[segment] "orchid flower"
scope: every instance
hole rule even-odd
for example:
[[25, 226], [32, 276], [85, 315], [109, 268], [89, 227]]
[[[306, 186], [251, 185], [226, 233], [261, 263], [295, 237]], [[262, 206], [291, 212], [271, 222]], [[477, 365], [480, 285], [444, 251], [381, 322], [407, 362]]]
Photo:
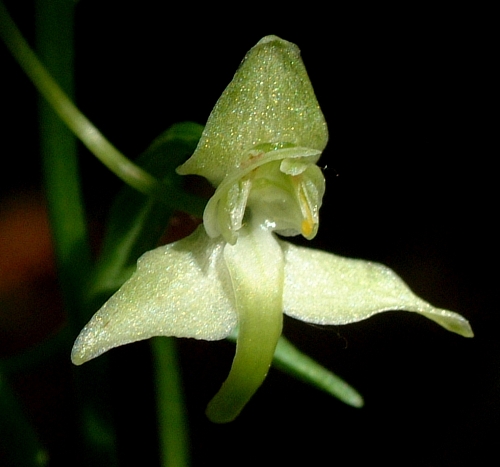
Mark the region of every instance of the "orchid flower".
[[81, 332], [73, 346], [72, 361], [79, 365], [117, 346], [159, 335], [219, 340], [237, 332], [236, 352], [229, 376], [208, 406], [207, 415], [215, 422], [226, 422], [235, 418], [266, 377], [282, 329], [283, 313], [309, 323], [336, 325], [356, 322], [386, 310], [405, 310], [419, 313], [455, 333], [471, 338], [472, 331], [466, 319], [451, 311], [436, 308], [413, 294], [401, 279], [387, 267], [367, 261], [345, 258], [285, 242], [276, 235], [289, 236], [300, 234], [310, 240], [316, 235], [325, 179], [316, 163], [327, 143], [327, 127], [296, 45], [274, 36], [266, 36], [250, 50], [213, 110], [194, 154], [178, 169], [178, 173], [202, 175], [217, 189], [205, 208], [202, 225], [189, 237], [146, 253], [138, 260], [136, 273], [99, 310]]

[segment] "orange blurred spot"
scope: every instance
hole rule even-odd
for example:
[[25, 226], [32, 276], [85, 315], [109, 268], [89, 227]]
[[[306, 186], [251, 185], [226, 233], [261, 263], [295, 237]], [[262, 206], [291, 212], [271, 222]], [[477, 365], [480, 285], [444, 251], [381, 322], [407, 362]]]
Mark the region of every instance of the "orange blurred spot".
[[54, 257], [51, 241], [49, 224], [46, 209], [39, 194], [22, 194], [2, 202], [0, 209], [0, 295], [10, 290], [37, 277], [55, 274]]

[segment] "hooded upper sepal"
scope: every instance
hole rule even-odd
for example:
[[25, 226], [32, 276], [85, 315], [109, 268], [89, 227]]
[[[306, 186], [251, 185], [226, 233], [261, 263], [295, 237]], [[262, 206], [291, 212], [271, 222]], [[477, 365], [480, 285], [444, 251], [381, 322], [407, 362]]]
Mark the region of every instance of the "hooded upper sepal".
[[285, 256], [284, 312], [288, 315], [307, 322], [329, 325], [340, 325], [359, 321], [381, 312], [392, 310], [404, 310], [418, 313], [434, 321], [448, 330], [466, 337], [472, 337], [473, 333], [468, 321], [460, 315], [451, 311], [434, 307], [414, 294], [404, 282], [390, 269], [380, 264], [367, 261], [346, 258], [319, 251], [292, 245], [281, 241]]
[[269, 143], [290, 144], [294, 146], [313, 149], [320, 153], [326, 145], [328, 137], [327, 127], [302, 60], [298, 46], [274, 36], [265, 36], [247, 54], [232, 80], [219, 99], [210, 115], [196, 151], [191, 158], [177, 169], [180, 175], [193, 174], [200, 175], [206, 178], [215, 186], [233, 172], [249, 162], [249, 151], [260, 145]]
[[215, 240], [208, 237], [201, 225], [193, 234], [182, 240], [156, 249], [146, 253], [138, 260], [136, 272], [103, 306], [92, 318], [79, 335], [74, 345], [71, 356], [73, 363], [79, 365], [115, 347], [154, 336], [188, 337], [207, 340], [218, 340], [227, 337], [237, 324], [237, 318], [232, 290], [231, 280], [223, 259], [223, 249], [225, 244], [221, 239]]

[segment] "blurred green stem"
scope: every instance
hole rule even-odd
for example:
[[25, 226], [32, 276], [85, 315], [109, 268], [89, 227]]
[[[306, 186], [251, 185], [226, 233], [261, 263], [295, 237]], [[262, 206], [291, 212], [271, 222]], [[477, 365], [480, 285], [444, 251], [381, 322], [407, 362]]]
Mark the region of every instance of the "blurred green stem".
[[[39, 99], [39, 132], [45, 190], [49, 212], [60, 281], [66, 307], [74, 321], [70, 323], [75, 333], [86, 322], [87, 317], [82, 309], [82, 296], [91, 268], [91, 254], [77, 159], [77, 140], [54, 111], [54, 102]], [[38, 52], [52, 73], [57, 78], [69, 96], [74, 94], [73, 19], [73, 3], [63, 0], [36, 0], [36, 41]], [[64, 93], [55, 83], [48, 83], [57, 86], [59, 92]]]
[[[13, 25], [9, 33], [17, 45], [18, 59], [27, 73], [47, 100], [39, 99], [40, 147], [43, 165], [43, 177], [54, 243], [59, 279], [72, 335], [76, 334], [88, 319], [89, 312], [84, 306], [84, 298], [92, 266], [91, 253], [77, 159], [77, 141], [67, 125], [73, 130], [84, 131], [79, 113], [67, 96], [74, 93], [74, 42], [73, 37], [74, 3], [66, 0], [36, 0], [36, 43], [41, 58], [61, 85], [65, 92], [55, 82], [30, 49]], [[117, 466], [114, 429], [109, 416], [109, 399], [105, 375], [106, 360], [101, 360], [97, 365], [75, 373], [75, 418], [77, 430], [75, 434], [75, 446], [82, 452], [72, 454], [82, 465]]]
[[161, 467], [186, 467], [189, 463], [187, 426], [183, 393], [177, 356], [176, 343], [173, 338], [155, 337], [151, 341], [154, 365], [159, 436], [161, 463]]
[[[182, 192], [177, 193], [174, 201], [169, 191], [168, 186], [160, 182], [154, 177], [132, 162], [114, 147], [73, 103], [66, 93], [53, 78], [31, 49], [12, 20], [2, 1], [0, 0], [0, 34], [11, 53], [41, 94], [44, 96], [56, 113], [68, 127], [96, 157], [114, 173], [126, 183], [144, 194], [157, 197], [168, 205], [184, 211], [192, 213], [193, 205], [199, 208], [199, 199]], [[67, 8], [74, 8], [74, 3], [70, 1], [54, 2], [54, 11]], [[53, 23], [54, 33], [60, 34], [64, 29], [61, 23]], [[43, 58], [50, 60], [53, 55], [50, 54]], [[71, 75], [72, 69], [67, 67], [66, 72]], [[64, 74], [58, 78], [59, 82], [64, 78]], [[198, 208], [194, 214], [200, 213]]]
[[[0, 34], [12, 54], [46, 100], [40, 103], [40, 134], [45, 184], [63, 293], [74, 333], [89, 319], [83, 305], [85, 292], [92, 265], [78, 169], [76, 141], [71, 131], [109, 168], [129, 185], [144, 193], [159, 197], [165, 204], [200, 215], [205, 201], [178, 191], [173, 198], [169, 185], [162, 183], [126, 158], [114, 148], [76, 107], [68, 96], [73, 94], [73, 25], [74, 3], [66, 0], [38, 0], [36, 4], [37, 47], [47, 69], [40, 62], [20, 33], [0, 0]], [[163, 340], [153, 342], [153, 352], [155, 357], [160, 431], [160, 442], [163, 466], [187, 466], [187, 438], [182, 395], [173, 341]], [[106, 407], [103, 365], [106, 359], [102, 358], [77, 374], [77, 395], [81, 411], [79, 425], [82, 430], [82, 458], [76, 461], [97, 465], [116, 465], [113, 430], [103, 411]], [[61, 86], [52, 77], [48, 68]]]

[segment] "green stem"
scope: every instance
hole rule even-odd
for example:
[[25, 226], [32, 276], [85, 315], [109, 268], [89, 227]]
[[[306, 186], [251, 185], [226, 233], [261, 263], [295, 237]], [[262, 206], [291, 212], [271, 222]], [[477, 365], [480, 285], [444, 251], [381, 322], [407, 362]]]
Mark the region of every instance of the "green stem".
[[176, 343], [173, 338], [157, 337], [151, 340], [154, 363], [157, 409], [159, 429], [159, 438], [161, 458], [161, 466], [166, 467], [185, 467], [189, 465], [187, 425], [184, 400], [176, 349]]
[[[66, 307], [70, 314], [71, 324], [75, 333], [85, 322], [86, 318], [82, 305], [82, 292], [91, 269], [91, 253], [80, 183], [76, 139], [54, 112], [53, 108], [44, 100], [40, 99], [39, 107], [40, 150], [42, 155], [44, 183], [58, 268], [59, 277]], [[74, 5], [64, 0], [53, 1], [38, 0], [36, 4], [36, 40], [39, 53], [70, 96], [74, 92], [73, 19]]]
[[[51, 105], [53, 109], [68, 127], [96, 157], [123, 181], [144, 194], [157, 197], [170, 206], [191, 213], [191, 206], [196, 199], [192, 196], [179, 192], [174, 199], [169, 195], [168, 186], [160, 182], [154, 177], [128, 159], [109, 142], [83, 113], [79, 110], [38, 59], [25, 40], [12, 20], [1, 0], [0, 1], [0, 35], [16, 60], [39, 91]], [[56, 25], [54, 29], [58, 30], [60, 25]]]
[[[48, 101], [39, 99], [40, 145], [43, 164], [43, 174], [61, 288], [73, 337], [88, 319], [88, 311], [84, 305], [84, 298], [92, 266], [90, 245], [81, 189], [77, 156], [77, 143], [74, 136], [60, 119], [61, 115], [70, 120], [75, 116], [71, 114], [71, 102], [40, 63], [13, 25], [8, 36], [18, 44], [17, 50], [24, 61], [25, 69], [38, 84]], [[110, 420], [107, 375], [103, 370], [107, 362], [101, 358], [98, 364], [75, 374], [75, 426], [79, 427], [75, 434], [75, 448], [82, 464], [114, 466], [117, 462], [114, 431]], [[36, 0], [36, 41], [40, 55], [67, 93], [73, 94], [74, 44], [73, 35], [74, 3], [66, 0]], [[61, 114], [67, 108], [69, 112]]]

